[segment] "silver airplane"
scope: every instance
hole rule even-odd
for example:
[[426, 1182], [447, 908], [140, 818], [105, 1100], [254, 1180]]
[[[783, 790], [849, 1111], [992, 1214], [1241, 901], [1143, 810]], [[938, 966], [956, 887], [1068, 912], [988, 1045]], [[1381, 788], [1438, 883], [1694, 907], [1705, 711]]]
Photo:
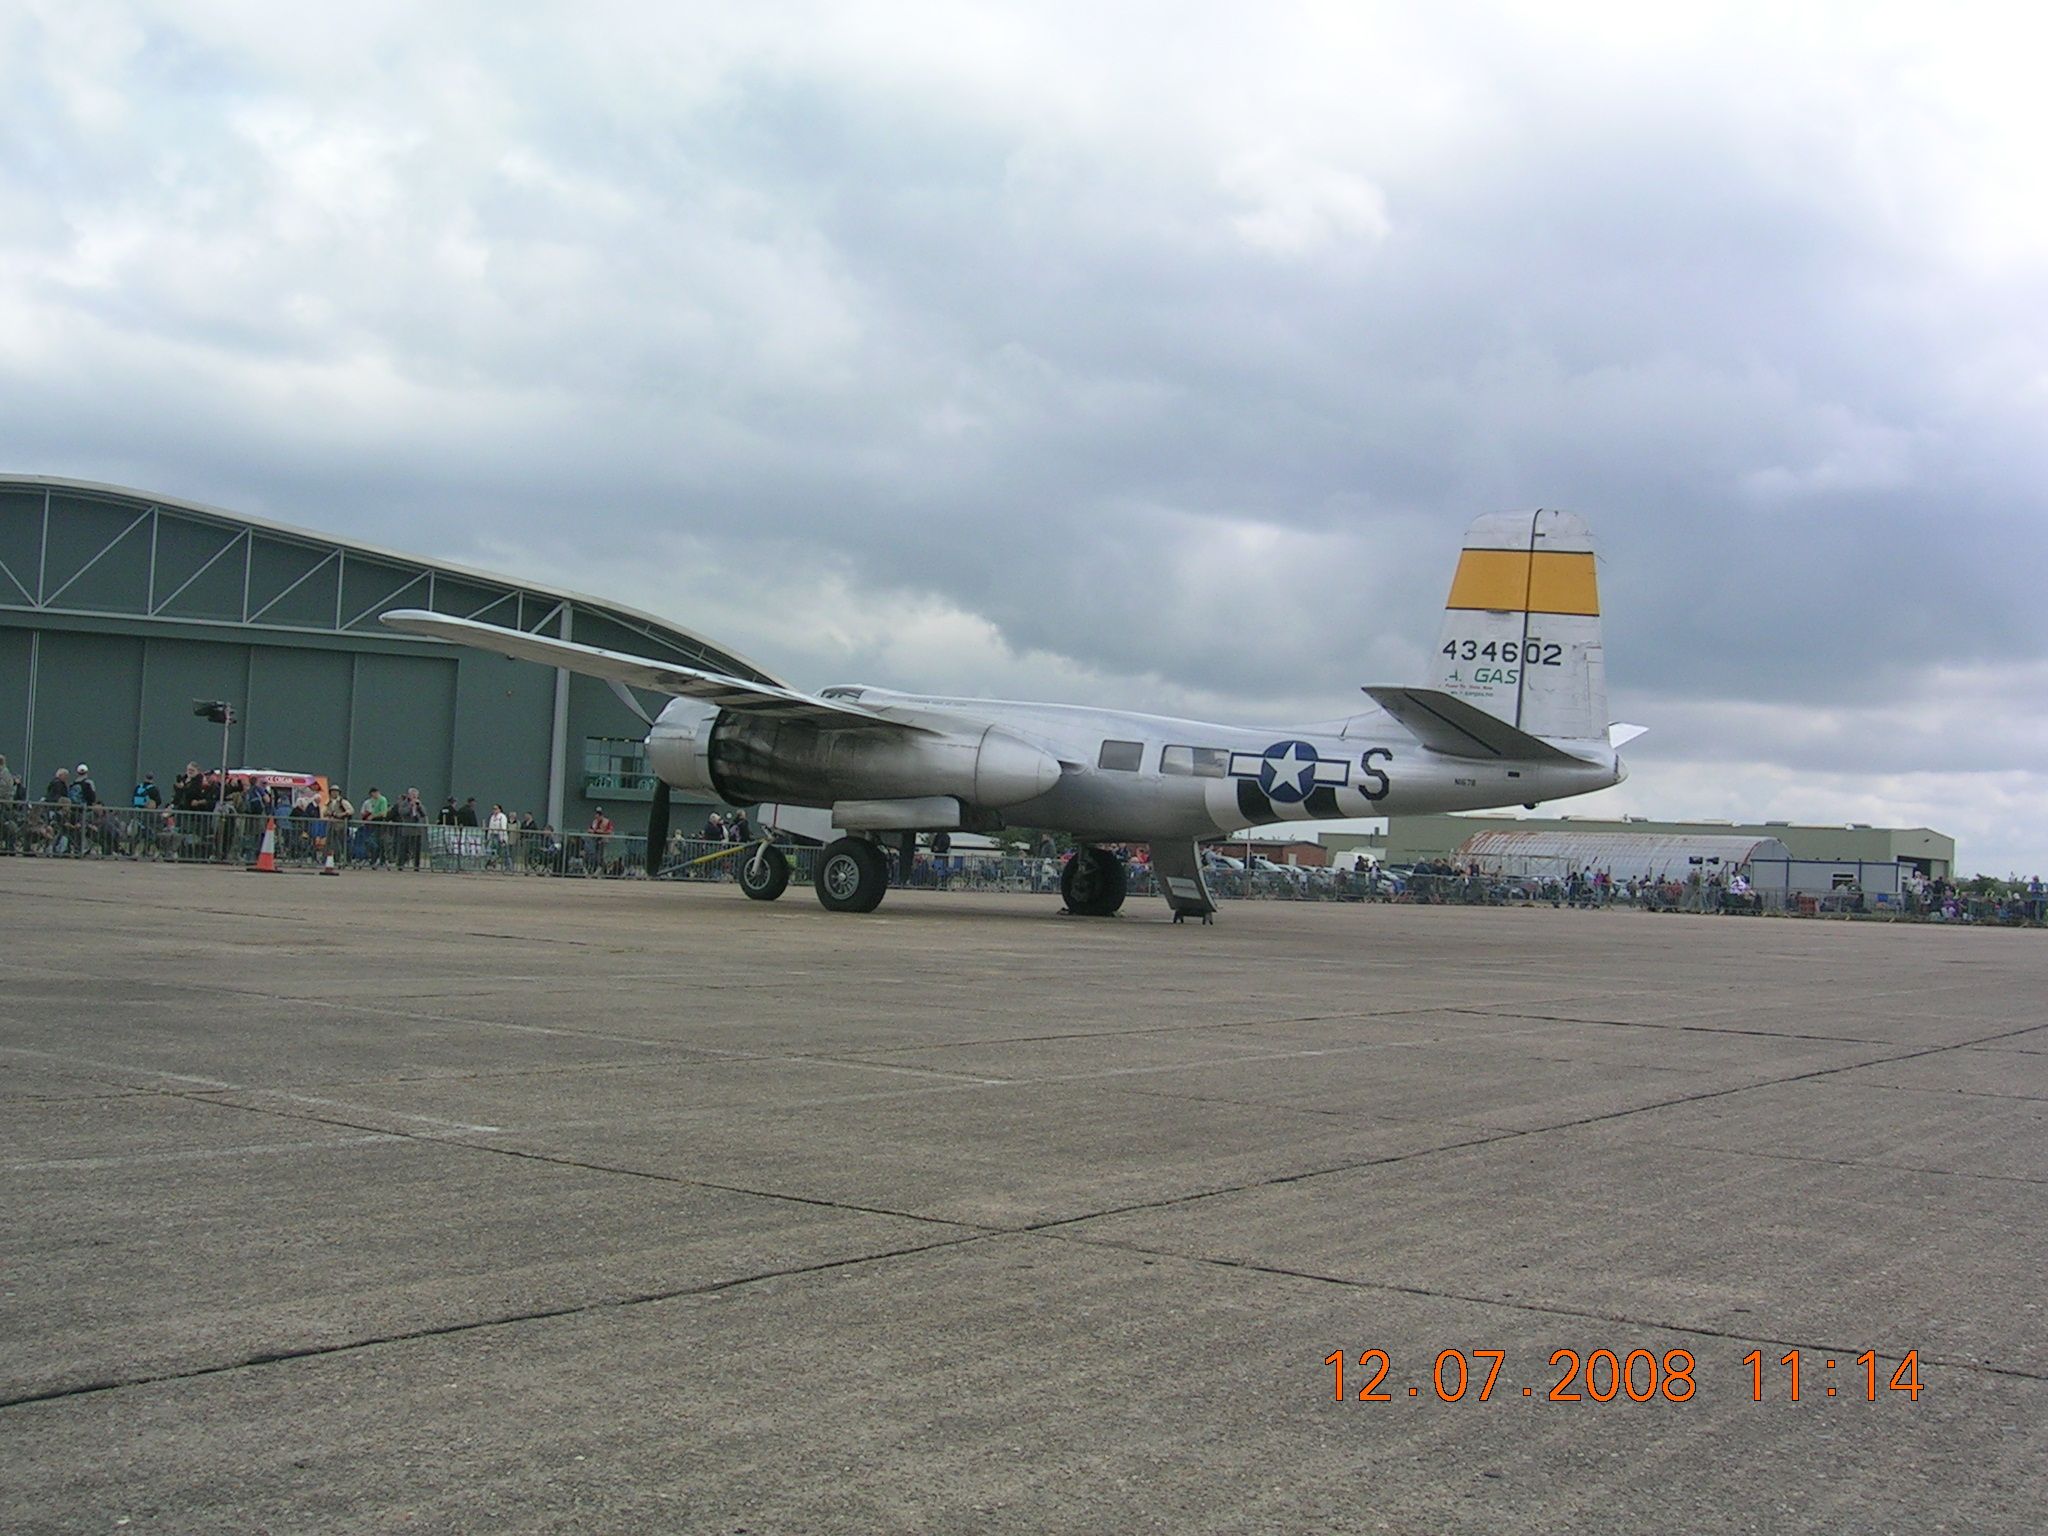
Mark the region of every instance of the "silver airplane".
[[[884, 837], [1021, 826], [1069, 832], [1079, 844], [1060, 881], [1067, 911], [1092, 917], [1114, 914], [1126, 898], [1125, 866], [1104, 844], [1144, 844], [1174, 920], [1214, 913], [1200, 846], [1243, 828], [1281, 823], [1527, 805], [1607, 788], [1627, 776], [1616, 750], [1642, 728], [1608, 723], [1595, 559], [1588, 527], [1573, 513], [1542, 511], [1484, 515], [1470, 526], [1452, 584], [1429, 687], [1365, 686], [1371, 709], [1326, 723], [1276, 728], [1241, 727], [1089, 707], [910, 694], [866, 686], [833, 686], [813, 695], [416, 609], [381, 615], [391, 628], [670, 695], [647, 737], [648, 761], [665, 786], [654, 811], [663, 824], [669, 787], [758, 808], [757, 825], [826, 843], [815, 870], [815, 893], [831, 911], [872, 912], [890, 883]], [[782, 895], [791, 874], [786, 854], [766, 835], [741, 862], [738, 884], [749, 897], [769, 902]], [[651, 828], [651, 853], [667, 835]]]

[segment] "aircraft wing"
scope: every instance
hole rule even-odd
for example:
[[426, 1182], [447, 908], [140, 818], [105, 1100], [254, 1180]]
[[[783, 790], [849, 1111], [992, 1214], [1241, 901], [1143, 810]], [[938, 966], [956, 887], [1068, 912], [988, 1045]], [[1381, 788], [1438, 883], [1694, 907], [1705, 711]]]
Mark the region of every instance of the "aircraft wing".
[[825, 699], [774, 686], [423, 610], [404, 609], [383, 613], [379, 621], [394, 629], [447, 643], [463, 645], [677, 697], [687, 697], [727, 710], [771, 718], [798, 719], [829, 727], [883, 727], [920, 734], [933, 734], [926, 727], [895, 721], [849, 702]]
[[1484, 760], [1498, 759], [1577, 762], [1582, 760], [1461, 700], [1439, 690], [1386, 686], [1369, 686], [1362, 690], [1431, 750], [1447, 756]]

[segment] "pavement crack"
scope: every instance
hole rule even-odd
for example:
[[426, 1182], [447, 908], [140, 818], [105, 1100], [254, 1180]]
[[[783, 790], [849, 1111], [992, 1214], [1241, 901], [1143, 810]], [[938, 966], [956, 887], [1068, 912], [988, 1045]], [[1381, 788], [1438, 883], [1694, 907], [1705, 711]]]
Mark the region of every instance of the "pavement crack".
[[461, 1149], [490, 1156], [514, 1158], [541, 1164], [856, 1214], [885, 1217], [955, 1230], [966, 1229], [978, 1235], [1001, 1235], [1016, 1230], [889, 1208], [781, 1191], [769, 1190], [545, 1152], [502, 1144], [471, 1140], [456, 1130], [437, 1132], [401, 1129], [343, 1116], [249, 1104], [217, 1096], [233, 1090], [178, 1090], [158, 1089], [165, 1096], [286, 1120], [323, 1124], [377, 1133], [394, 1139]]
[[1664, 1146], [1721, 1155], [1816, 1164], [1841, 1168], [1859, 1168], [1961, 1179], [1971, 1179], [2028, 1184], [2048, 1184], [2048, 1178], [2025, 1175], [2004, 1174], [1847, 1158], [1769, 1151], [1748, 1147], [1721, 1147], [1682, 1141], [1665, 1141]]
[[732, 1291], [763, 1283], [928, 1253], [980, 1241], [997, 1233], [974, 1231], [932, 1242], [763, 1271], [681, 1287], [596, 1299], [581, 1303], [493, 1315], [339, 1341], [256, 1352], [232, 1360], [180, 1370], [98, 1380], [0, 1398], [0, 1411], [141, 1387], [199, 1379], [254, 1368], [353, 1353], [390, 1345], [456, 1336], [478, 1331], [602, 1313], [662, 1302]]
[[[1857, 1348], [1709, 1326], [1665, 1321], [1616, 1312], [1455, 1291], [1391, 1281], [1376, 1281], [1241, 1259], [1166, 1250], [1128, 1241], [1043, 1231], [1039, 1235], [1075, 1245], [1125, 1252], [1141, 1256], [1348, 1288], [1667, 1332], [1697, 1337], [1795, 1348], [1850, 1357], [1862, 1352]], [[2036, 1382], [2048, 1382], [2048, 1372], [1935, 1356], [1914, 1350], [1921, 1365]], [[1877, 1351], [1879, 1360], [1895, 1364], [1904, 1359], [1904, 1352]]]
[[1822, 1043], [1883, 1046], [1893, 1042], [1867, 1037], [1697, 1024], [1581, 1017], [1532, 1013], [1504, 1005], [1498, 1008], [1446, 1007], [1439, 1011], [1489, 1019], [1516, 1018], [1534, 1021], [1588, 1026], [1795, 1040]]
[[2048, 1025], [2031, 1025], [1987, 1036], [1898, 1053], [1861, 1062], [1822, 1067], [1741, 1085], [1720, 1088], [1539, 1126], [1503, 1130], [1497, 1134], [1367, 1158], [1255, 1180], [1031, 1224], [1019, 1230], [1045, 1232], [1112, 1216], [1181, 1207], [1216, 1198], [1390, 1165], [1472, 1148], [1626, 1119], [1633, 1116], [1846, 1073], [1869, 1066], [1933, 1056], [2027, 1034]]

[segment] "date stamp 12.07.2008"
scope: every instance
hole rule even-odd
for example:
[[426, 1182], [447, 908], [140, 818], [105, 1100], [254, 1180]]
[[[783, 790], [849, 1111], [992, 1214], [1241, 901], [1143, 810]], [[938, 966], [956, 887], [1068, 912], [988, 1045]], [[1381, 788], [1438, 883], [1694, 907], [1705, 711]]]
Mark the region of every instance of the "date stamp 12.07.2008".
[[[1388, 1381], [1396, 1372], [1392, 1357], [1386, 1350], [1334, 1351], [1326, 1356], [1334, 1400], [1385, 1403], [1409, 1399], [1484, 1403], [1502, 1395], [1556, 1402], [1688, 1402], [1700, 1392], [1699, 1363], [1692, 1352], [1679, 1347], [1667, 1351], [1559, 1348], [1549, 1355], [1547, 1372], [1528, 1384], [1502, 1380], [1509, 1352], [1495, 1349], [1443, 1349], [1420, 1381]], [[1748, 1397], [1753, 1402], [1843, 1399], [1876, 1402], [1884, 1399], [1917, 1402], [1922, 1391], [1917, 1349], [1895, 1357], [1872, 1350], [1848, 1357], [1794, 1348], [1773, 1359], [1758, 1349], [1741, 1358]]]

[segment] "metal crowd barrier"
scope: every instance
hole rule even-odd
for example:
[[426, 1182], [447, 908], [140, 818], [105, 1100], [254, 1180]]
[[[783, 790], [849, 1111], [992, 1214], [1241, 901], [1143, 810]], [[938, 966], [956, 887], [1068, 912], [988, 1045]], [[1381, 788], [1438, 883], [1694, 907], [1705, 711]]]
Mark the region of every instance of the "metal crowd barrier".
[[[1738, 894], [1714, 879], [1594, 881], [1582, 874], [1474, 872], [1418, 867], [1252, 869], [1217, 864], [1206, 875], [1218, 901], [1384, 902], [1429, 905], [1626, 907], [1729, 915], [1882, 916], [1924, 921], [1987, 924], [2041, 924], [2045, 904], [2020, 891], [1983, 896], [1949, 889], [1939, 901], [1916, 889], [1892, 895], [1849, 888], [1816, 893], [1759, 887]], [[635, 835], [481, 828], [279, 815], [273, 852], [280, 867], [418, 871], [568, 878], [646, 878], [647, 840]], [[0, 855], [139, 860], [245, 865], [256, 861], [269, 816], [239, 811], [191, 811], [19, 801], [0, 805]], [[919, 853], [905, 883], [913, 888], [1039, 894], [1059, 892], [1062, 858]], [[754, 846], [677, 836], [663, 846], [655, 878], [708, 883], [733, 881]], [[784, 845], [794, 883], [810, 885], [819, 849]], [[1132, 899], [1158, 894], [1149, 864], [1135, 858], [1125, 865]]]

